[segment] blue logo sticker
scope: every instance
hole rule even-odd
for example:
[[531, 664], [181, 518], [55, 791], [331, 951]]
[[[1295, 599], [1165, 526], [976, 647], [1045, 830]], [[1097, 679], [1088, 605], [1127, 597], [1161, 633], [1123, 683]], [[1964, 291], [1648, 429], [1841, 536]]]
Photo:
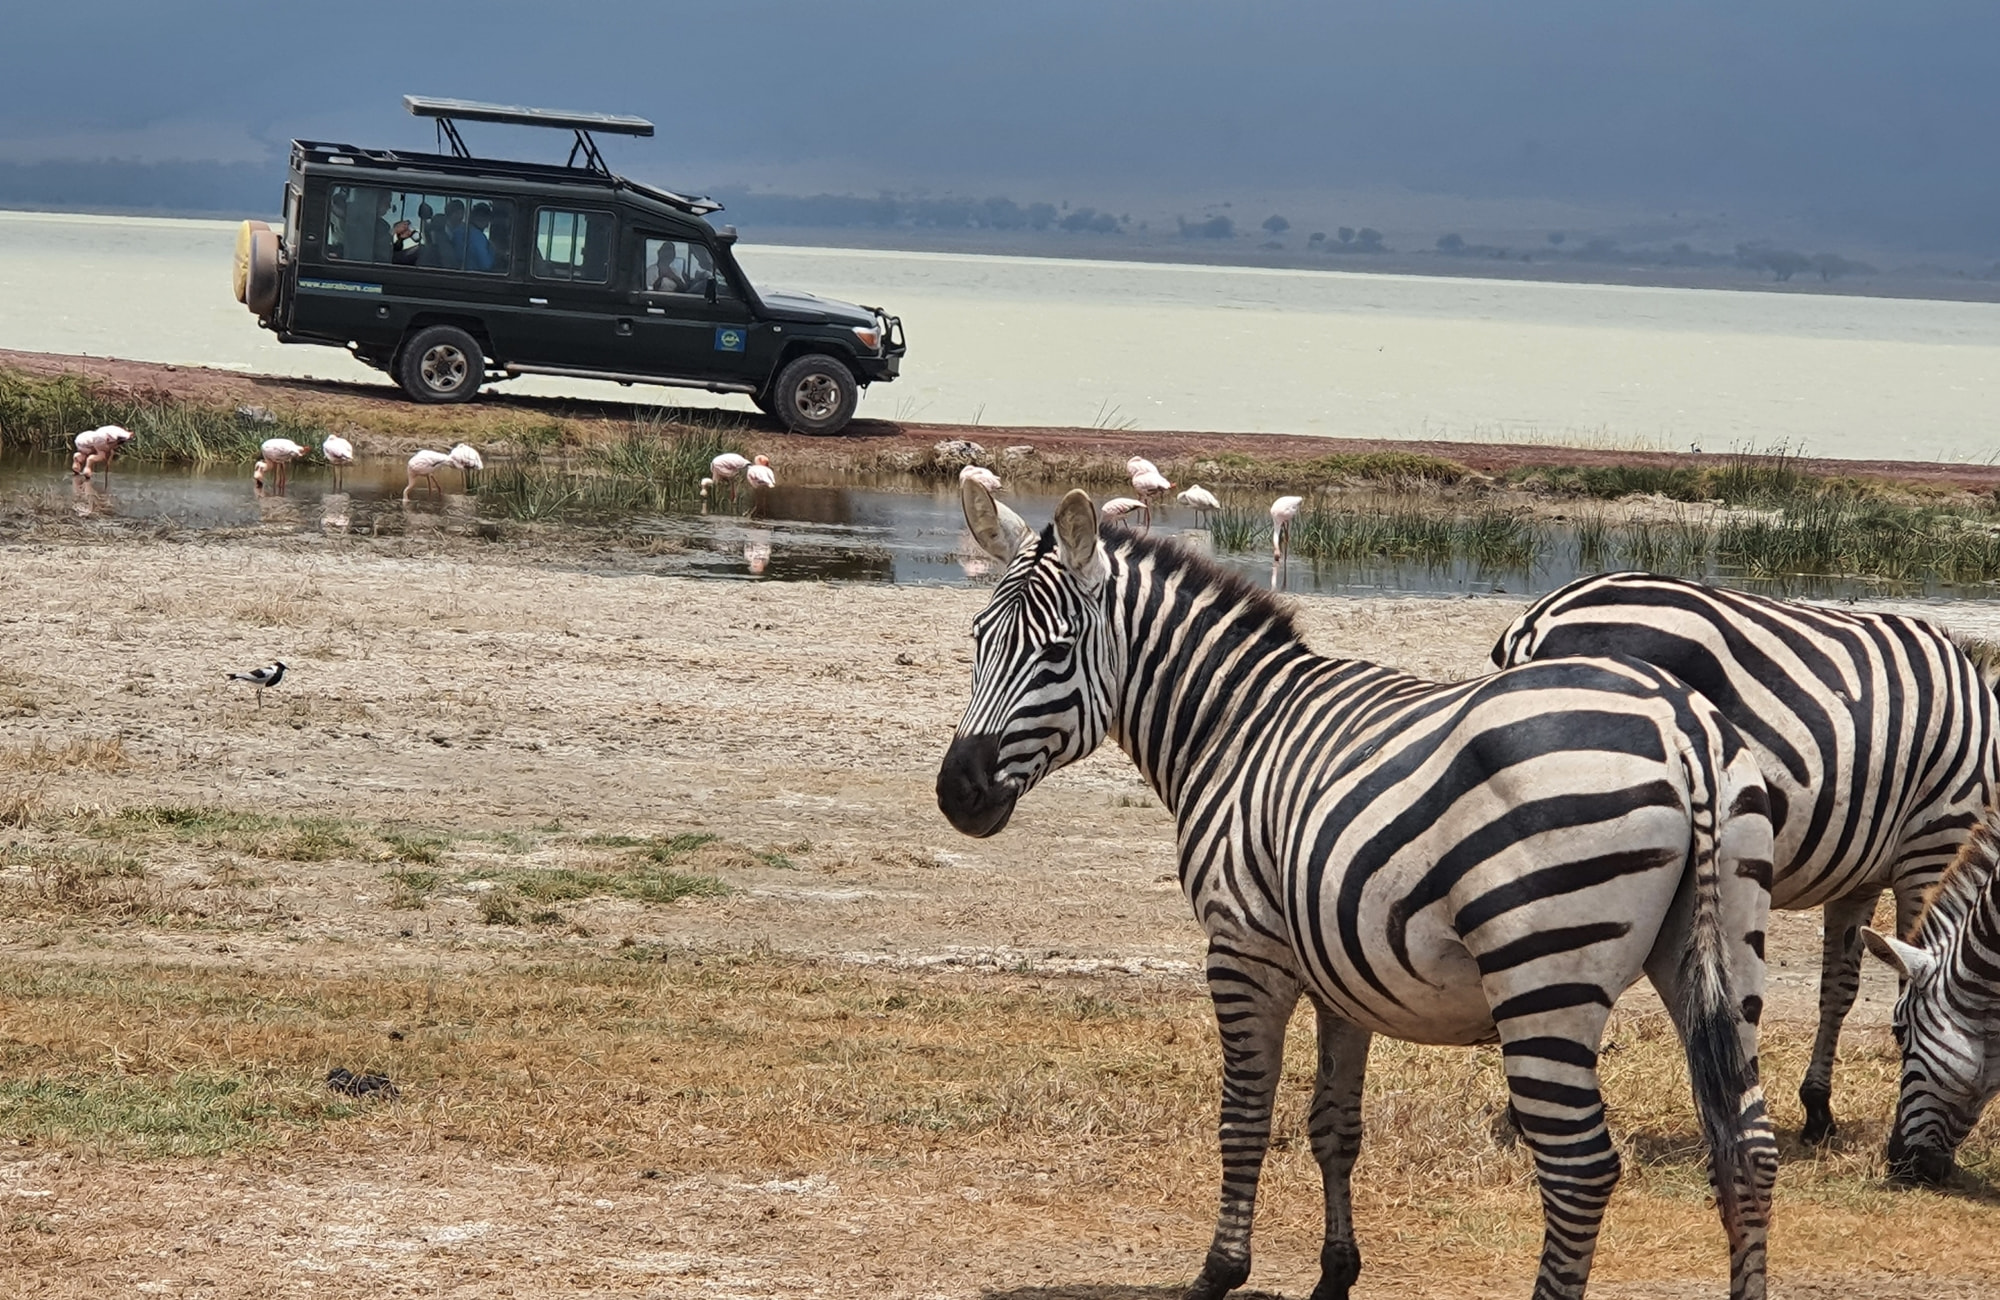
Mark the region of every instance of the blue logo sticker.
[[746, 331], [739, 327], [721, 326], [716, 329], [714, 343], [715, 350], [740, 353], [745, 351], [746, 339]]

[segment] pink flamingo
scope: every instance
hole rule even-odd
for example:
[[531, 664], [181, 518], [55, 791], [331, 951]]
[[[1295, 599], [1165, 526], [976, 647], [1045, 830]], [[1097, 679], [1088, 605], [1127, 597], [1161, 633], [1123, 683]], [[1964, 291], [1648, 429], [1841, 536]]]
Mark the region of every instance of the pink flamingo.
[[767, 490], [775, 488], [775, 474], [766, 455], [755, 456], [754, 461], [744, 472], [746, 479], [756, 488]]
[[335, 488], [338, 489], [342, 469], [353, 464], [355, 459], [353, 447], [350, 441], [337, 435], [327, 435], [323, 441], [321, 451], [324, 458], [332, 469]]
[[446, 466], [454, 463], [450, 454], [427, 449], [416, 452], [409, 460], [407, 482], [402, 497], [406, 503], [409, 499], [410, 493], [419, 478], [425, 479], [428, 487], [442, 495], [442, 490], [438, 485], [435, 478], [436, 473]]
[[253, 470], [253, 483], [261, 491], [267, 472], [275, 472], [277, 490], [283, 491], [288, 483], [288, 470], [291, 462], [307, 455], [308, 449], [295, 441], [285, 438], [274, 438], [263, 441], [260, 450], [260, 458]]
[[1173, 484], [1163, 475], [1149, 464], [1132, 475], [1131, 481], [1141, 500], [1144, 510], [1147, 526], [1150, 527], [1150, 513], [1152, 500], [1172, 489]]
[[724, 482], [729, 482], [733, 501], [738, 489], [738, 475], [752, 463], [740, 454], [731, 452], [721, 454], [713, 458], [710, 467], [710, 476], [701, 480], [700, 493], [703, 498], [708, 498], [711, 489]]
[[1274, 563], [1281, 563], [1285, 557], [1290, 525], [1299, 513], [1303, 503], [1300, 496], [1284, 496], [1275, 500], [1269, 509], [1272, 522], [1273, 553]]
[[1132, 498], [1122, 497], [1108, 500], [1099, 507], [1100, 519], [1107, 523], [1120, 521], [1134, 512], [1144, 512], [1147, 508], [1143, 501]]
[[973, 464], [967, 464], [962, 468], [959, 476], [961, 484], [968, 482], [977, 483], [991, 493], [999, 493], [1002, 488], [1002, 482], [998, 476], [990, 470]]
[[136, 435], [117, 425], [106, 425], [77, 435], [74, 441], [75, 449], [72, 459], [72, 474], [91, 479], [94, 469], [100, 464], [108, 468], [117, 450]]

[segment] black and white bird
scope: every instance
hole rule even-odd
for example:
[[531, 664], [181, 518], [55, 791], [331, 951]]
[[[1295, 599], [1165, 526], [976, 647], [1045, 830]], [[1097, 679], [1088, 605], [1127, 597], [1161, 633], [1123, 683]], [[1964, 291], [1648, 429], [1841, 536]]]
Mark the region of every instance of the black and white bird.
[[284, 677], [287, 665], [280, 660], [249, 672], [227, 674], [229, 679], [249, 682], [256, 688], [258, 705], [261, 706], [261, 697], [264, 689], [278, 685]]

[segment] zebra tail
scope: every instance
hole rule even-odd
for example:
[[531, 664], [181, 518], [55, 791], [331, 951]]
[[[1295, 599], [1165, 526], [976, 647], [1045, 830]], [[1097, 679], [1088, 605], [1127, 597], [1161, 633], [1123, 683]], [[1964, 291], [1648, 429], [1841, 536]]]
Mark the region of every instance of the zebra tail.
[[1708, 789], [1710, 811], [1704, 815], [1697, 803], [1691, 840], [1694, 897], [1690, 941], [1682, 956], [1678, 993], [1679, 1013], [1696, 1106], [1713, 1163], [1714, 1186], [1723, 1209], [1733, 1220], [1740, 1188], [1748, 1186], [1751, 1173], [1745, 1141], [1749, 1135], [1744, 1106], [1750, 1075], [1736, 1021], [1738, 1010], [1731, 988], [1722, 900], [1721, 823], [1731, 804], [1719, 738], [1710, 737], [1705, 773], [1696, 769], [1697, 755], [1682, 751], [1692, 793]]

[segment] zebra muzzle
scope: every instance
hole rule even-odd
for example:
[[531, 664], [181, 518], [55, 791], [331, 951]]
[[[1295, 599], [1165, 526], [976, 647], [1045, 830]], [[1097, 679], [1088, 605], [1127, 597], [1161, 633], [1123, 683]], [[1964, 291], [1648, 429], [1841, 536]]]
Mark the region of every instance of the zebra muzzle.
[[943, 760], [936, 782], [938, 806], [947, 819], [959, 832], [976, 837], [992, 836], [1006, 826], [1018, 798], [1018, 786], [1013, 782], [996, 779], [1000, 750], [999, 736], [990, 735], [956, 735]]

